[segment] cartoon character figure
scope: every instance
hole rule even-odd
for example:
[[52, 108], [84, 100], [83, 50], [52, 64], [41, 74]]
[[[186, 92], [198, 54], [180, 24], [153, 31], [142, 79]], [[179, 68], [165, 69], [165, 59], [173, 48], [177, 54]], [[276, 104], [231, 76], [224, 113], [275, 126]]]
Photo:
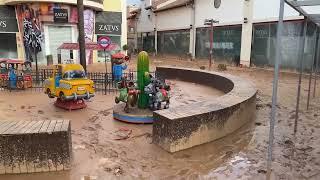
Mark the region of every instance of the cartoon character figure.
[[170, 96], [169, 92], [170, 90], [170, 86], [166, 84], [155, 78], [151, 78], [151, 80], [149, 84], [144, 88], [145, 93], [149, 96], [149, 108], [152, 110], [160, 110], [161, 108], [162, 103], [165, 102], [164, 109], [168, 109], [169, 108], [170, 100]]
[[132, 81], [127, 81], [126, 77], [123, 77], [119, 83], [118, 81], [119, 96], [117, 97], [115, 97], [115, 103], [123, 102], [126, 103], [124, 110], [127, 113], [129, 113], [130, 107], [134, 107], [137, 103], [138, 95], [140, 92]]
[[123, 73], [124, 72], [122, 71], [127, 69], [127, 65], [125, 63], [123, 66], [124, 61], [121, 59], [117, 59], [113, 60], [113, 65], [112, 69], [114, 81], [117, 82], [121, 81]]
[[9, 77], [10, 88], [16, 88], [17, 80], [16, 70], [15, 69], [13, 64], [10, 64], [9, 67], [9, 71], [8, 75]]

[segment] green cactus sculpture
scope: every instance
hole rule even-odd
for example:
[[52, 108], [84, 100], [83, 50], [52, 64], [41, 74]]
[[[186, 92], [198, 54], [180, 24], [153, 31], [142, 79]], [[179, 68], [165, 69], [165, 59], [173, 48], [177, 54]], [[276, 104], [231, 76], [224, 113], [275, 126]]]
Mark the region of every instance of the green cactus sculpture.
[[147, 52], [143, 51], [141, 52], [140, 52], [138, 56], [137, 67], [137, 78], [138, 88], [140, 91], [139, 99], [138, 100], [138, 107], [141, 108], [147, 108], [148, 104], [149, 98], [144, 92], [144, 87], [150, 83], [149, 70], [149, 57]]

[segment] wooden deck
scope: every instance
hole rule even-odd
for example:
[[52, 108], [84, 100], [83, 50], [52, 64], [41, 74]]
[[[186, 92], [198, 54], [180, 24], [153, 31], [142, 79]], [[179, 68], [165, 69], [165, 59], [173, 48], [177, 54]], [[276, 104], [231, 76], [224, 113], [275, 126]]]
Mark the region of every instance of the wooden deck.
[[25, 173], [41, 172], [65, 170], [70, 169], [72, 148], [71, 141], [71, 131], [70, 122], [67, 120], [54, 120], [32, 121], [0, 121], [0, 174]]

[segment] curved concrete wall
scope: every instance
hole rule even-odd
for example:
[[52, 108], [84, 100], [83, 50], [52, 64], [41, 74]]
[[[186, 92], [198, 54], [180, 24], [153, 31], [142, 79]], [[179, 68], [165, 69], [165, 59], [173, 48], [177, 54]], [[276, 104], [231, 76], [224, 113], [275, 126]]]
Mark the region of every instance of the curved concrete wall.
[[205, 101], [199, 102], [154, 112], [153, 137], [153, 142], [170, 152], [174, 152], [212, 141], [225, 136], [233, 132], [248, 122], [255, 118], [256, 102], [256, 93], [257, 91], [251, 83], [241, 78], [227, 74], [185, 68], [167, 67], [157, 67], [157, 73], [161, 78], [170, 79], [178, 79], [184, 81], [192, 82], [205, 85], [210, 86], [226, 93], [226, 94], [217, 98], [209, 98]]

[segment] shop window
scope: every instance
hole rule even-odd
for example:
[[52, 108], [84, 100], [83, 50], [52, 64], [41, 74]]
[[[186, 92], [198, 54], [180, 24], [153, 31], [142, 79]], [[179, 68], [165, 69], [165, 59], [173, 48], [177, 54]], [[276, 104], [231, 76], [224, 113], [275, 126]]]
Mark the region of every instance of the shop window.
[[18, 58], [17, 50], [16, 35], [15, 33], [0, 33], [0, 58], [11, 58], [15, 59]]
[[[49, 43], [50, 53], [53, 57], [54, 63], [57, 63], [58, 61], [57, 52], [58, 54], [57, 48], [63, 44], [64, 43], [68, 43], [72, 42], [72, 27], [70, 26], [48, 26], [49, 36]], [[61, 50], [61, 57], [62, 61], [70, 59], [70, 51], [68, 50]]]

